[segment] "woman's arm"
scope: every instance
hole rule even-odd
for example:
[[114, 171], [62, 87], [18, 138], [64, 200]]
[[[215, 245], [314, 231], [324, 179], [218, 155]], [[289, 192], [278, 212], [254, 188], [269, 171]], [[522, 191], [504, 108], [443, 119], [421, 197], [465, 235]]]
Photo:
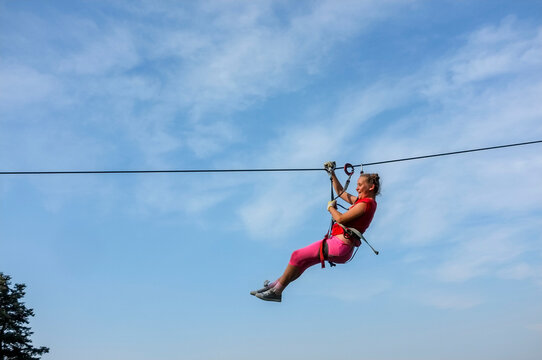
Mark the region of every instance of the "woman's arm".
[[347, 211], [342, 214], [335, 208], [331, 206], [329, 207], [329, 211], [336, 222], [345, 225], [347, 225], [354, 220], [362, 216], [365, 212], [367, 208], [367, 204], [362, 202], [357, 204]]
[[336, 176], [334, 170], [331, 174], [332, 179], [332, 183], [335, 191], [337, 194], [341, 194], [340, 197], [342, 199], [348, 203], [350, 204], [354, 204], [357, 199], [358, 198], [350, 194], [345, 191], [343, 193], [343, 187]]

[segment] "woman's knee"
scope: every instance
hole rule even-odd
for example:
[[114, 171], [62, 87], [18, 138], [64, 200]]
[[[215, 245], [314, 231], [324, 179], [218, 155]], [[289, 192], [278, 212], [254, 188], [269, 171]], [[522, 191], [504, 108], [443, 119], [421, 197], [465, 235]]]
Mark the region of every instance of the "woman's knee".
[[304, 248], [295, 251], [292, 253], [289, 264], [295, 266], [299, 268], [303, 271], [307, 268], [316, 264], [320, 262], [319, 255], [318, 253], [314, 253], [311, 249]]
[[303, 265], [302, 264], [304, 259], [303, 253], [304, 252], [300, 249], [292, 252], [290, 259], [290, 264], [298, 267]]

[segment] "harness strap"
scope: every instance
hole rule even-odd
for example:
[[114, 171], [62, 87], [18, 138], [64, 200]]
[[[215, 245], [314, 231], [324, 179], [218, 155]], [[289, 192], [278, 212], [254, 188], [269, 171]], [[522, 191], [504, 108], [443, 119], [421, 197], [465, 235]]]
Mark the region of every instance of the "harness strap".
[[[351, 178], [354, 173], [354, 167], [350, 163], [346, 163], [344, 166], [344, 170], [348, 177], [346, 181], [342, 191], [334, 197], [333, 196], [333, 183], [331, 184], [332, 192], [332, 200], [338, 199], [344, 193], [345, 193], [349, 186], [351, 179]], [[330, 179], [332, 180], [331, 176]]]
[[325, 269], [325, 261], [327, 260], [331, 267], [336, 266], [336, 264], [332, 262], [328, 259], [329, 255], [329, 251], [327, 243], [327, 239], [329, 238], [329, 234], [326, 234], [320, 245], [320, 247], [319, 251], [321, 267]]
[[336, 223], [341, 227], [342, 227], [345, 232], [345, 237], [349, 238], [350, 237], [354, 236], [358, 238], [358, 240], [362, 240], [371, 248], [373, 252], [377, 255], [379, 254], [379, 251], [375, 250], [371, 245], [366, 239], [360, 231], [352, 227], [347, 227], [339, 223]]
[[[330, 236], [332, 228], [334, 221], [332, 217], [330, 224], [330, 226], [327, 233], [324, 237], [320, 245], [320, 247], [319, 251], [321, 267], [325, 269], [325, 262], [328, 258], [328, 251], [327, 240]], [[331, 174], [331, 170], [335, 170], [331, 168], [329, 169], [326, 168], [326, 171], [328, 171], [330, 178], [331, 187], [330, 195], [331, 201], [335, 200], [336, 199], [334, 194], [333, 187], [333, 178]], [[335, 264], [328, 260], [329, 263], [331, 267], [335, 266]]]
[[319, 251], [321, 267], [324, 268], [325, 268], [325, 263], [324, 246], [325, 241], [327, 240], [328, 234], [326, 234], [326, 235], [322, 241], [321, 245], [320, 243], [320, 247]]
[[362, 233], [358, 230], [355, 228], [351, 227], [347, 227], [339, 223], [337, 223], [345, 232], [346, 235], [347, 233], [347, 237], [352, 237], [350, 236], [355, 235], [358, 239], [362, 239], [363, 237]]

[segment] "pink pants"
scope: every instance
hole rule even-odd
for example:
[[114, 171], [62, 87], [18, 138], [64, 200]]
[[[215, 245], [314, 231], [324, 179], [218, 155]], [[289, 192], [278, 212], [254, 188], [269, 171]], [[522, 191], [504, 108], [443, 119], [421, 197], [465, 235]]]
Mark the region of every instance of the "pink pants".
[[[320, 240], [306, 247], [297, 250], [292, 253], [289, 264], [297, 267], [303, 272], [309, 267], [320, 263], [320, 255], [319, 251], [322, 240]], [[335, 263], [344, 263], [349, 260], [353, 252], [353, 247], [343, 242], [335, 236], [327, 239], [328, 251], [328, 259]]]

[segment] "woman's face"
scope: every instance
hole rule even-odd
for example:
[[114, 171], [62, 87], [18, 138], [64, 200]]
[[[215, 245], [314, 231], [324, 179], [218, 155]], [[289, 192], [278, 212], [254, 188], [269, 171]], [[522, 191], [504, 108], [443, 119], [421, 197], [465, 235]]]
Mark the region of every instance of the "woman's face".
[[359, 196], [365, 196], [369, 195], [372, 190], [374, 189], [374, 185], [369, 184], [367, 180], [369, 180], [364, 176], [360, 176], [357, 183], [356, 191], [357, 191]]

